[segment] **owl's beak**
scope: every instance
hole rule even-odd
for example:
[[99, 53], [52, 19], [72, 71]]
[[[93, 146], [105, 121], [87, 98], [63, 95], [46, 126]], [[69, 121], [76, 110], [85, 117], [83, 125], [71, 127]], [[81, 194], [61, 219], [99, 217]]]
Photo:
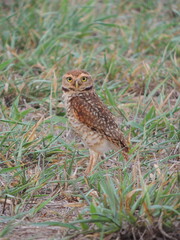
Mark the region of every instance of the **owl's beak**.
[[75, 87], [78, 88], [79, 87], [78, 82], [77, 80], [75, 83]]

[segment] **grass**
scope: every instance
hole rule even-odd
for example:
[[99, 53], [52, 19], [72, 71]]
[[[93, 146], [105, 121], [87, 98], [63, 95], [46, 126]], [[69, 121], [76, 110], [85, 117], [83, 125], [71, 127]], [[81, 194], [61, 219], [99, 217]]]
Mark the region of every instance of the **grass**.
[[[179, 76], [180, 50], [179, 23], [180, 17], [178, 1], [146, 1], [114, 0], [98, 1], [50, 1], [45, 0], [35, 1], [31, 0], [21, 1], [5, 0], [0, 3], [0, 52], [0, 175], [0, 212], [0, 237], [10, 239], [47, 239], [178, 239], [179, 195], [180, 125], [180, 81]], [[98, 94], [120, 121], [120, 125], [125, 134], [131, 141], [130, 161], [126, 163], [120, 154], [109, 153], [96, 167], [93, 174], [87, 178], [83, 175], [88, 159], [88, 151], [81, 146], [72, 134], [67, 138], [68, 127], [64, 109], [62, 104], [61, 79], [63, 73], [74, 68], [87, 69], [96, 81], [96, 89]]]

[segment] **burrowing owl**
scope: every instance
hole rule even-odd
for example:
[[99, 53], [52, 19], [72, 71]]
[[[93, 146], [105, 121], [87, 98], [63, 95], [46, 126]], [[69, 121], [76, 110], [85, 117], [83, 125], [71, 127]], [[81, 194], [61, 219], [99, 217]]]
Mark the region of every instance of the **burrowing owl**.
[[90, 161], [88, 166], [86, 170], [86, 174], [89, 174], [92, 170], [95, 164], [97, 159], [102, 155], [108, 151], [112, 149], [116, 151], [121, 148], [125, 159], [128, 160], [128, 154], [127, 154], [129, 150], [127, 142], [124, 137], [117, 124], [115, 118], [106, 106], [100, 99], [95, 92], [91, 75], [87, 72], [82, 70], [73, 70], [68, 72], [63, 76], [62, 83], [63, 96], [65, 107], [67, 111], [68, 120], [71, 126], [74, 130], [82, 139], [85, 145], [89, 148], [90, 156]]

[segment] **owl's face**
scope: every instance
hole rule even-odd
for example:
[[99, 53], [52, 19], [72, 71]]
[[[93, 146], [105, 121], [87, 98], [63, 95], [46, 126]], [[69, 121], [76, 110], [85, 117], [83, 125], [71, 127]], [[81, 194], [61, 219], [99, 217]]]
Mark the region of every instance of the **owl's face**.
[[91, 76], [88, 72], [81, 70], [73, 70], [69, 71], [65, 74], [64, 75], [62, 79], [62, 89], [64, 92], [75, 91], [87, 91], [93, 89], [93, 81]]

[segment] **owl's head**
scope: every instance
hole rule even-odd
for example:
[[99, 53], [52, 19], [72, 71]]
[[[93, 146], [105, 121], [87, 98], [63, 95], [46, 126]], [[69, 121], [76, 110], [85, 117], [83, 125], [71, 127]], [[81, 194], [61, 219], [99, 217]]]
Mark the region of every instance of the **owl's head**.
[[62, 89], [64, 92], [75, 91], [87, 91], [93, 89], [93, 81], [91, 76], [88, 72], [81, 70], [72, 70], [63, 75], [62, 82]]

